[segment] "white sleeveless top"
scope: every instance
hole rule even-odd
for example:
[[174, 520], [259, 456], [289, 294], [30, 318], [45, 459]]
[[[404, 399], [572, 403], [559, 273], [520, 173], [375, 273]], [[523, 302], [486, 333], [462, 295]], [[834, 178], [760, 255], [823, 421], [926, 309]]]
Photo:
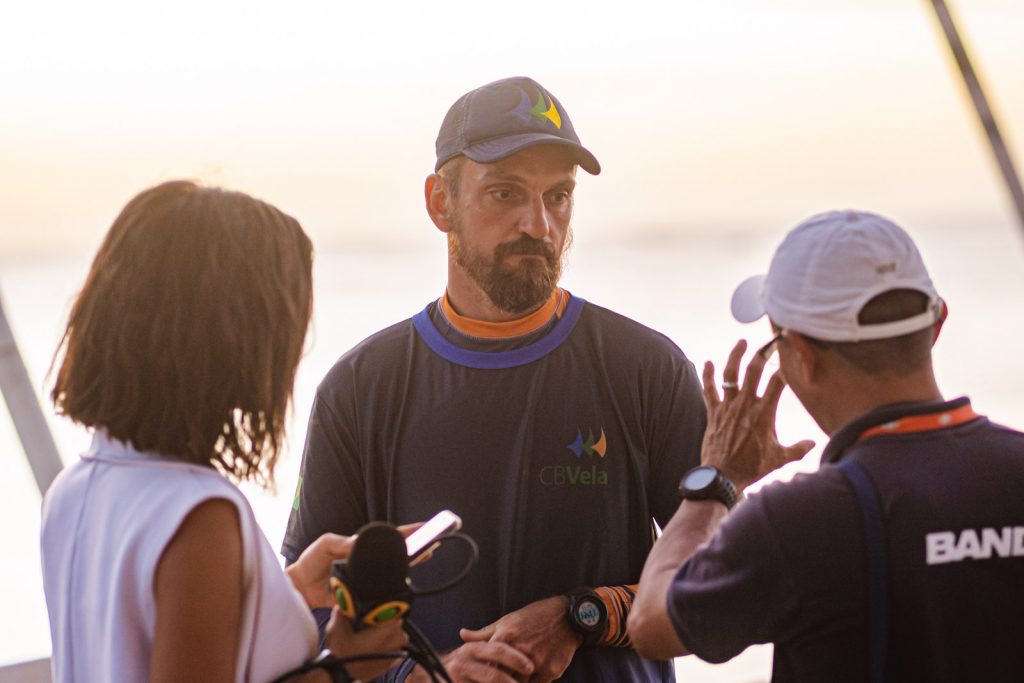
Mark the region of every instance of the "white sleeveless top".
[[58, 476], [44, 498], [41, 543], [44, 585], [53, 647], [53, 680], [58, 683], [89, 681], [147, 681], [156, 619], [154, 587], [155, 570], [164, 550], [190, 511], [203, 502], [217, 497], [234, 503], [238, 511], [243, 549], [243, 609], [239, 650], [236, 654], [236, 681], [268, 681], [314, 657], [317, 645], [316, 625], [303, 599], [282, 570], [276, 555], [258, 526], [248, 501], [237, 487], [213, 469], [141, 453], [97, 431], [91, 449]]

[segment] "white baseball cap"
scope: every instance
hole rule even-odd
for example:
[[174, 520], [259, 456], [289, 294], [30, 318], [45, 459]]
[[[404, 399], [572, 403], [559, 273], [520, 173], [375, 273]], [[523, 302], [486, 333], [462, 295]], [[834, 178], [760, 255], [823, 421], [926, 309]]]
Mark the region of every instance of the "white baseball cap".
[[[825, 341], [852, 342], [897, 337], [927, 328], [940, 319], [942, 304], [918, 251], [909, 235], [893, 222], [876, 214], [848, 210], [818, 214], [808, 219], [789, 232], [774, 254], [767, 275], [752, 276], [740, 284], [734, 292], [731, 306], [734, 317], [742, 323], [753, 322], [766, 314], [778, 326]], [[880, 293], [896, 289], [917, 290], [929, 296], [929, 306], [925, 312], [899, 321], [866, 325], [858, 323], [858, 316], [865, 304]]]

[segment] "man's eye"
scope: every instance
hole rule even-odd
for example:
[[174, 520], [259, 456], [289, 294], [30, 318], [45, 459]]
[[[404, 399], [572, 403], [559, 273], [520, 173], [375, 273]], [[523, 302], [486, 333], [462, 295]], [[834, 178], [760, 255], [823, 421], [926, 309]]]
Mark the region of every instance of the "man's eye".
[[570, 198], [570, 193], [563, 191], [561, 192], [557, 192], [550, 195], [549, 200], [552, 204], [561, 204], [567, 202]]
[[501, 201], [507, 201], [513, 198], [514, 194], [511, 190], [503, 189], [496, 189], [491, 192], [492, 196], [497, 199]]

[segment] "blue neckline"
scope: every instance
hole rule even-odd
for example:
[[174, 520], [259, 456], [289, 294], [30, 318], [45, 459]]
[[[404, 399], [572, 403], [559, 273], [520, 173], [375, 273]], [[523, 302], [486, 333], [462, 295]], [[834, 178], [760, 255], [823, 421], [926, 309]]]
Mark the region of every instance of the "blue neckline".
[[505, 369], [526, 365], [542, 358], [553, 351], [565, 341], [573, 330], [583, 310], [585, 300], [572, 295], [563, 314], [549, 333], [538, 340], [526, 346], [508, 351], [490, 352], [467, 350], [454, 345], [441, 334], [434, 325], [429, 313], [430, 304], [412, 318], [412, 322], [421, 339], [436, 353], [448, 361], [467, 367], [478, 369]]

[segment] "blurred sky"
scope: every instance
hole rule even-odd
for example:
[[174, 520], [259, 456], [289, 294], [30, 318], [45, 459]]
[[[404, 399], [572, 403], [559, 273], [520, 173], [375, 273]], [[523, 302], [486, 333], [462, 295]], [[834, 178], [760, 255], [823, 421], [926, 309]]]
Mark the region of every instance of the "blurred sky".
[[[318, 306], [334, 306], [314, 325], [315, 350], [301, 367], [293, 436], [299, 445], [313, 387], [339, 352], [368, 333], [409, 313], [441, 290], [444, 244], [422, 210], [421, 187], [434, 162], [433, 140], [447, 107], [465, 91], [502, 76], [531, 75], [555, 93], [605, 170], [596, 179], [580, 174], [575, 218], [578, 264], [567, 273], [570, 287], [669, 334], [698, 362], [722, 357], [739, 330], [727, 313], [731, 285], [767, 263], [771, 245], [802, 218], [824, 209], [854, 207], [887, 213], [913, 233], [954, 313], [938, 348], [947, 395], [975, 391], [981, 412], [1020, 428], [1019, 345], [1024, 323], [1005, 312], [1005, 301], [1024, 296], [1024, 237], [928, 0], [709, 0], [495, 4], [470, 0], [423, 2], [176, 0], [5, 0], [0, 15], [0, 277], [38, 387], [62, 328], [55, 321], [117, 211], [142, 188], [172, 178], [187, 177], [242, 190], [272, 202], [301, 220], [321, 253]], [[1024, 1], [1020, 0], [950, 0], [1018, 165], [1024, 161]], [[24, 471], [5, 472], [17, 524], [0, 577], [25, 588], [11, 614], [34, 614], [0, 623], [0, 663], [48, 653], [33, 512], [39, 502]], [[298, 466], [293, 457], [281, 475], [283, 504], [260, 506], [261, 522], [276, 546]], [[812, 435], [814, 426], [788, 393], [779, 412], [785, 442]], [[753, 680], [769, 666], [763, 648], [755, 666], [713, 680]], [[59, 441], [71, 428], [49, 415]], [[0, 437], [15, 438], [0, 410]]]
[[[806, 215], [827, 208], [853, 206], [889, 213], [912, 229], [914, 221], [1014, 226], [1009, 201], [927, 0], [693, 0], [682, 2], [597, 3], [590, 0], [502, 5], [466, 0], [407, 3], [313, 0], [294, 2], [239, 1], [41, 0], [5, 3], [0, 29], [0, 260], [92, 251], [121, 206], [140, 189], [171, 177], [189, 177], [248, 191], [297, 216], [321, 249], [352, 242], [403, 243], [437, 240], [422, 210], [421, 182], [432, 166], [436, 130], [450, 102], [478, 84], [510, 75], [532, 75], [565, 104], [581, 137], [603, 162], [604, 174], [582, 180], [575, 224], [592, 239], [650, 237], [695, 230], [765, 229], [780, 233]], [[1019, 164], [1024, 127], [1024, 6], [1020, 0], [953, 0], [953, 7]]]

